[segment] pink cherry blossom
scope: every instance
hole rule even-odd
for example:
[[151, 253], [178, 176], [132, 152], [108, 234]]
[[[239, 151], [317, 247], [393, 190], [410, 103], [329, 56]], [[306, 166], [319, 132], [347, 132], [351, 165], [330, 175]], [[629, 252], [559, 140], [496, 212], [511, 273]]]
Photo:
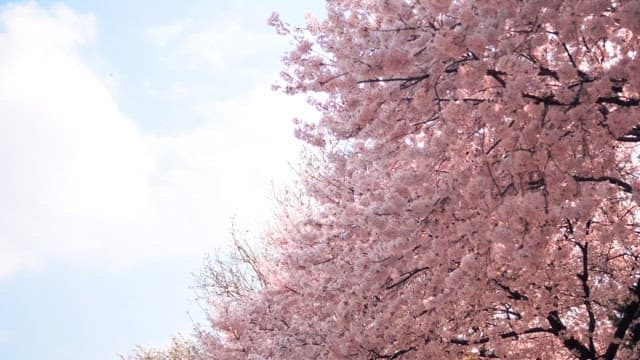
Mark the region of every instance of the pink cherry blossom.
[[473, 359], [486, 357], [508, 359], [638, 359], [640, 328], [640, 245], [637, 187], [640, 128], [639, 59], [640, 41], [637, 0], [494, 0], [472, 1], [398, 0], [374, 1], [327, 0], [327, 19], [313, 21], [308, 28], [290, 28], [274, 15], [269, 21], [277, 30], [297, 43], [287, 57], [280, 87], [288, 94], [306, 93], [323, 117], [316, 123], [298, 122], [296, 136], [312, 145], [321, 159], [300, 172], [307, 203], [287, 202], [266, 238], [271, 254], [261, 264], [266, 286], [239, 299], [215, 303], [210, 330], [202, 335], [211, 356], [226, 359]]

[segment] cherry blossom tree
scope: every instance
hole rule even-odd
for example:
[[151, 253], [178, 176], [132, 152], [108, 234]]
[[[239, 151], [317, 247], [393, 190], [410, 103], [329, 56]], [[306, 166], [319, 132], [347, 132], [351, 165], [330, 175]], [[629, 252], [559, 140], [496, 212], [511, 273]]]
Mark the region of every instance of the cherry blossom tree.
[[261, 253], [255, 246], [251, 246], [250, 242], [240, 234], [234, 222], [231, 224], [231, 240], [230, 253], [222, 255], [218, 253], [214, 257], [206, 256], [205, 264], [197, 279], [196, 291], [199, 299], [207, 302], [217, 299], [240, 299], [251, 295], [267, 285], [267, 280], [262, 268], [262, 263], [266, 258], [266, 254]]
[[121, 355], [120, 360], [202, 360], [207, 358], [203, 348], [196, 339], [187, 338], [180, 336], [176, 336], [172, 338], [170, 346], [166, 349], [154, 349], [138, 347], [132, 355], [126, 357]]
[[638, 145], [640, 141], [640, 0], [455, 0], [329, 0], [326, 20], [310, 18], [304, 28], [289, 27], [275, 15], [269, 20], [278, 32], [293, 39], [294, 48], [284, 59], [283, 82], [277, 86], [287, 94], [306, 94], [323, 117], [317, 122], [297, 121], [296, 135], [315, 147], [324, 160], [320, 168], [302, 173], [301, 181], [314, 206], [289, 205], [277, 218], [278, 224], [266, 237], [274, 257], [260, 269], [266, 286], [246, 297], [215, 304], [209, 332], [201, 340], [216, 359], [448, 359], [497, 358], [510, 359], [637, 359], [640, 298], [640, 237], [638, 223]]

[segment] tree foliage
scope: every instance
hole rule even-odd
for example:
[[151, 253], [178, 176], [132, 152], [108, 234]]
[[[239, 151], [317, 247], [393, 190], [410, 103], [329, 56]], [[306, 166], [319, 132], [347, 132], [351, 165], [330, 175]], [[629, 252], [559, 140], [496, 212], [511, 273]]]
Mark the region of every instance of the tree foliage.
[[187, 338], [180, 336], [176, 336], [172, 338], [171, 343], [167, 349], [157, 349], [138, 347], [133, 354], [127, 357], [123, 356], [119, 356], [121, 360], [203, 360], [208, 358], [205, 353], [203, 346], [195, 339]]
[[196, 290], [199, 294], [199, 298], [207, 302], [214, 300], [239, 300], [256, 292], [267, 285], [267, 278], [264, 272], [263, 263], [267, 257], [251, 247], [248, 241], [241, 236], [232, 222], [231, 233], [231, 250], [229, 254], [222, 255], [218, 254], [214, 257], [207, 257], [203, 268], [197, 279]]
[[323, 116], [317, 123], [298, 121], [296, 135], [316, 147], [326, 161], [321, 169], [302, 175], [306, 194], [315, 201], [312, 207], [293, 205], [279, 216], [279, 224], [268, 236], [273, 255], [263, 271], [264, 287], [232, 302], [217, 302], [210, 332], [201, 338], [215, 359], [454, 359], [487, 357], [510, 359], [636, 359], [640, 301], [640, 243], [638, 223], [638, 159], [640, 100], [640, 2], [636, 0], [531, 0], [527, 1], [329, 0], [326, 20], [309, 19], [306, 28], [291, 28], [274, 15], [270, 21], [277, 31], [293, 39], [296, 47], [285, 57], [282, 90], [289, 94], [305, 93]]

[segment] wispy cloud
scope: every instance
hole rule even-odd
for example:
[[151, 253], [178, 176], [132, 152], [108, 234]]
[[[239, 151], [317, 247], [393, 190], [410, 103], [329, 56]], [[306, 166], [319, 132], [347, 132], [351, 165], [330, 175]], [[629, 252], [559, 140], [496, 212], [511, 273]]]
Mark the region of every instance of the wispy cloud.
[[167, 46], [170, 42], [174, 42], [178, 40], [189, 29], [193, 26], [192, 20], [185, 20], [177, 21], [167, 25], [148, 28], [145, 32], [145, 34], [155, 46], [162, 48]]
[[151, 42], [158, 47], [171, 50], [169, 54], [169, 60], [181, 66], [187, 66], [201, 70], [210, 71], [232, 70], [238, 72], [244, 71], [249, 67], [255, 67], [261, 59], [260, 55], [269, 50], [282, 48], [283, 39], [279, 38], [276, 34], [265, 26], [263, 31], [256, 31], [230, 20], [199, 26], [188, 20], [184, 20], [167, 25], [149, 28], [146, 33]]

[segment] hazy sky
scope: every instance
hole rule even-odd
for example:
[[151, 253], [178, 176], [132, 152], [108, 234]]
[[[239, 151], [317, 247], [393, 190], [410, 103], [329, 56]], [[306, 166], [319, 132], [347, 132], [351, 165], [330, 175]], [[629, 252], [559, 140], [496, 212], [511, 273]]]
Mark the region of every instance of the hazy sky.
[[128, 353], [136, 345], [162, 345], [177, 331], [189, 333], [193, 320], [202, 316], [192, 300], [193, 273], [198, 271], [205, 253], [212, 253], [227, 241], [231, 215], [237, 216], [240, 227], [253, 228], [269, 216], [272, 179], [279, 183], [289, 177], [288, 164], [295, 161], [298, 145], [292, 135], [291, 118], [316, 116], [302, 101], [271, 92], [270, 87], [281, 68], [279, 60], [288, 43], [265, 24], [274, 9], [291, 23], [302, 23], [306, 10], [322, 15], [323, 2], [271, 0], [237, 1], [92, 0], [57, 2], [0, 2], [0, 224], [0, 359], [96, 360], [116, 359], [118, 353]]

